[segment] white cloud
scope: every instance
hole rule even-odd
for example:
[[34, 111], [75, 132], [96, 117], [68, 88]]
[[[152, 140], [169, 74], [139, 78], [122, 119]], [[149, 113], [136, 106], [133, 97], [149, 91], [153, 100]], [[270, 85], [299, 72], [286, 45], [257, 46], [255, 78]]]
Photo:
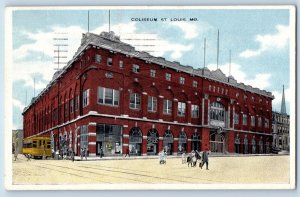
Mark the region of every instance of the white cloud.
[[[256, 74], [254, 78], [250, 79], [248, 78], [246, 74], [242, 69], [241, 65], [236, 63], [231, 63], [231, 75], [239, 82], [241, 82], [247, 85], [252, 85], [250, 86], [255, 87], [260, 89], [264, 89], [270, 87], [271, 83], [270, 81], [271, 77], [271, 74], [269, 73], [262, 73]], [[229, 75], [229, 64], [221, 64], [223, 65], [219, 65], [219, 69], [227, 76]], [[215, 70], [216, 68], [216, 64], [209, 64], [207, 67], [211, 70]]]
[[276, 27], [277, 32], [274, 34], [257, 35], [255, 39], [255, 41], [259, 43], [260, 45], [260, 47], [258, 49], [254, 50], [248, 49], [240, 53], [240, 56], [246, 58], [257, 56], [264, 52], [268, 50], [273, 50], [274, 48], [278, 49], [282, 49], [283, 48], [288, 44], [290, 36], [290, 26], [278, 25]]
[[12, 104], [13, 102], [13, 106], [17, 107], [20, 111], [24, 111], [23, 110], [25, 107], [25, 105], [20, 101], [14, 98], [13, 97]]
[[187, 39], [192, 39], [197, 37], [199, 33], [198, 30], [199, 28], [195, 25], [197, 24], [191, 23], [190, 23], [183, 21], [176, 21], [178, 22], [173, 22], [169, 23], [169, 24], [179, 28], [184, 34], [184, 38]]
[[[55, 26], [49, 31], [40, 31], [36, 33], [26, 32], [22, 32], [32, 41], [34, 42], [21, 45], [21, 46], [13, 51], [13, 55], [14, 59], [13, 64], [13, 72], [14, 70], [13, 80], [25, 80], [24, 85], [34, 87], [33, 76], [36, 74], [41, 74], [44, 82], [47, 82], [51, 80], [57, 66], [55, 65], [53, 56], [55, 56], [54, 50], [58, 49], [53, 45], [58, 42], [53, 39], [56, 38], [68, 37], [68, 40], [62, 42], [68, 44], [68, 54], [62, 54], [68, 57], [64, 61], [70, 61], [80, 45], [82, 34], [86, 31], [78, 26], [61, 27]], [[126, 42], [133, 45], [144, 45], [142, 46], [136, 46], [136, 49], [141, 51], [148, 50], [153, 56], [163, 56], [165, 53], [170, 52], [172, 58], [177, 59], [181, 57], [183, 53], [192, 50], [193, 46], [192, 44], [184, 45], [176, 43], [172, 43], [160, 37], [159, 35], [145, 32], [137, 32], [136, 23], [132, 22], [125, 24], [117, 24], [112, 26], [111, 29], [118, 35], [122, 38], [127, 38]], [[108, 31], [108, 24], [105, 24], [91, 31], [96, 34], [99, 34], [103, 31]], [[47, 84], [40, 81], [36, 81], [35, 86], [36, 89], [43, 89]], [[136, 40], [136, 38], [148, 38], [149, 41], [141, 40]], [[38, 54], [43, 54], [36, 58], [31, 58], [32, 56]], [[140, 43], [143, 41], [143, 44]]]

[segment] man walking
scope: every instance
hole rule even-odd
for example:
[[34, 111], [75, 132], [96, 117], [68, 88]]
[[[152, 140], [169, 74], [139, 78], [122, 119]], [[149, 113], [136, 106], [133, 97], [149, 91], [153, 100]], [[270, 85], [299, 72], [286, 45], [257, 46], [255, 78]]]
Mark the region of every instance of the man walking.
[[208, 150], [203, 151], [202, 156], [202, 162], [200, 166], [201, 170], [205, 163], [206, 165], [206, 170], [210, 170], [208, 168], [208, 157], [209, 153], [207, 151]]
[[86, 147], [85, 146], [84, 151], [85, 160], [87, 160], [88, 151]]

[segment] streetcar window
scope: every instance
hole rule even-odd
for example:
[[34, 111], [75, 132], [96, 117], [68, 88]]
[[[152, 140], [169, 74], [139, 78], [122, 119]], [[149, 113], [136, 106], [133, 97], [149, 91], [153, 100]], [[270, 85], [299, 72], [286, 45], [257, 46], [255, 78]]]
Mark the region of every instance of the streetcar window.
[[23, 146], [25, 148], [32, 148], [32, 143], [24, 143]]
[[37, 141], [33, 141], [33, 143], [32, 147], [35, 148], [37, 147]]

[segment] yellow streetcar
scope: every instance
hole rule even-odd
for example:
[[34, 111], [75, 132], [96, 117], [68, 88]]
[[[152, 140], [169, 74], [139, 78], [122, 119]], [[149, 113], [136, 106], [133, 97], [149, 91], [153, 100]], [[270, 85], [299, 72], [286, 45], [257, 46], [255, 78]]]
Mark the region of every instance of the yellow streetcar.
[[35, 158], [42, 158], [43, 156], [47, 157], [51, 157], [52, 152], [51, 151], [51, 142], [50, 137], [38, 136], [40, 137], [29, 137], [24, 139], [23, 142], [23, 154], [27, 157], [29, 156]]

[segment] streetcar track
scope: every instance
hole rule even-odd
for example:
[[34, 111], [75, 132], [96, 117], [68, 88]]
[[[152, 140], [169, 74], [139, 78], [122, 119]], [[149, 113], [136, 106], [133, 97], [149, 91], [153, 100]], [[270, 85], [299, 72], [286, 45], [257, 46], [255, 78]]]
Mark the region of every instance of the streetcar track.
[[[182, 178], [198, 180], [198, 181], [201, 180], [213, 182], [215, 182], [215, 180], [205, 179], [201, 178], [192, 176], [191, 178], [191, 176], [187, 176], [181, 175], [180, 178]], [[128, 173], [126, 172], [131, 171], [135, 172], [134, 170], [127, 168], [118, 168], [121, 170], [126, 171], [121, 173]], [[172, 176], [176, 178], [176, 176], [174, 175], [172, 175], [177, 173], [173, 171], [172, 170], [172, 174], [167, 173], [169, 174], [165, 174], [168, 176]], [[114, 169], [115, 168], [100, 165], [100, 167], [102, 167], [110, 169], [110, 168]], [[184, 173], [190, 169], [188, 168], [189, 169], [180, 170], [180, 172]], [[149, 173], [149, 171], [141, 171], [140, 169], [140, 173], [141, 172]], [[90, 168], [92, 167], [80, 166], [86, 168]], [[156, 178], [166, 179], [167, 178], [155, 177]], [[217, 181], [220, 182], [226, 183], [226, 181]], [[95, 170], [96, 169], [97, 169], [95, 165], [93, 165]], [[191, 181], [190, 183], [196, 183]], [[181, 168], [176, 168], [179, 169], [183, 169]], [[172, 180], [174, 181], [174, 179], [169, 179]], [[145, 174], [144, 176], [146, 176]], [[178, 181], [177, 179], [176, 181]], [[182, 182], [181, 180], [180, 182]]]
[[[118, 168], [119, 170], [114, 169], [116, 168], [100, 165], [92, 165], [95, 167], [89, 167], [81, 165], [76, 166], [79, 167], [89, 169], [94, 169], [99, 170], [116, 173], [128, 174], [136, 176], [140, 176], [150, 178], [156, 178], [168, 181], [172, 181], [182, 183], [190, 183], [194, 184], [195, 182], [191, 180], [191, 179], [199, 181], [199, 180], [208, 181], [213, 183], [217, 182], [215, 180], [205, 179], [197, 177], [191, 176], [185, 176], [181, 175], [179, 180], [175, 178], [177, 177], [176, 176], [168, 174], [166, 175], [169, 176], [173, 176], [173, 178], [170, 178], [155, 176], [148, 175], [135, 173], [136, 172], [132, 170], [127, 168]], [[126, 180], [129, 180], [138, 181], [137, 179], [131, 179], [127, 177], [126, 176]], [[91, 173], [95, 174], [95, 172], [87, 171], [80, 170], [80, 171], [85, 172]], [[140, 172], [149, 173], [149, 171], [139, 170]], [[188, 168], [183, 171], [179, 171], [183, 173], [186, 171], [189, 171], [189, 168]], [[153, 183], [150, 181], [151, 182], [147, 182], [139, 180], [139, 183], [140, 182], [149, 183]], [[109, 176], [121, 179], [123, 178], [121, 177], [111, 176], [111, 175]], [[222, 183], [226, 183], [226, 181], [222, 181], [218, 180], [218, 182]], [[96, 173], [99, 175], [106, 176], [106, 174], [104, 174]], [[105, 168], [108, 170], [96, 168], [99, 167]], [[75, 170], [68, 167], [63, 167], [68, 169]], [[62, 167], [62, 166], [57, 165], [53, 165], [53, 166]], [[187, 179], [183, 181], [182, 179]], [[131, 171], [129, 174], [128, 171]], [[176, 169], [180, 169], [182, 168], [178, 168]], [[187, 181], [190, 180], [192, 181]]]
[[[39, 167], [45, 169], [47, 169], [62, 173], [72, 175], [72, 176], [76, 176], [82, 178], [91, 179], [91, 177], [87, 177], [72, 173], [70, 173], [63, 171], [47, 167], [46, 168], [44, 164], [43, 166], [33, 164], [34, 166]], [[106, 182], [102, 180], [100, 181], [111, 184], [115, 184], [112, 182]], [[58, 167], [63, 167], [61, 166], [60, 166]], [[47, 166], [49, 166], [48, 164]], [[53, 164], [52, 166], [54, 166]]]
[[[106, 174], [101, 173], [97, 173], [94, 171], [82, 170], [80, 169], [77, 171], [80, 171], [85, 173], [98, 174], [96, 175], [104, 176], [104, 177], [108, 175]], [[64, 166], [56, 165], [51, 165], [54, 166], [62, 168], [65, 168], [71, 170], [75, 170], [76, 172], [76, 169]], [[138, 182], [148, 183], [152, 183], [151, 182], [139, 181], [141, 180], [126, 178], [126, 180], [130, 180]], [[124, 179], [123, 177], [112, 175], [111, 174], [108, 176], [120, 179]], [[74, 166], [78, 168], [78, 167], [82, 167], [81, 168], [83, 167], [86, 168], [88, 167], [80, 166]], [[103, 169], [93, 168], [92, 169], [102, 170]], [[102, 171], [106, 171], [108, 170], [104, 170]], [[43, 163], [46, 165], [48, 164]]]

